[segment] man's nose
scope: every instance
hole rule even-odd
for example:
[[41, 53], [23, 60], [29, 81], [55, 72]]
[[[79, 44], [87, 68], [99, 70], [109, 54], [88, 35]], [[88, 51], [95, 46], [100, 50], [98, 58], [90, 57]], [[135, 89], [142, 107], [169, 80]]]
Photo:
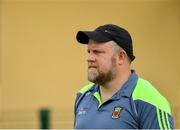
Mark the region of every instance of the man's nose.
[[94, 62], [95, 60], [95, 56], [91, 53], [89, 53], [87, 58], [87, 62]]

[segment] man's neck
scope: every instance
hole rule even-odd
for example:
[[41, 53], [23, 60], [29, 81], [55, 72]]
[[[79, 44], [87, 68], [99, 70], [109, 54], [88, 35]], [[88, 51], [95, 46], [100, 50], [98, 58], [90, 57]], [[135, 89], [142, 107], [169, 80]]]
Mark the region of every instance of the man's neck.
[[[117, 76], [118, 77], [105, 84], [100, 87], [101, 94], [101, 98], [102, 102], [104, 102], [111, 98], [117, 91], [119, 91], [122, 86], [128, 79], [131, 74], [131, 70], [127, 70], [129, 71], [126, 71], [122, 73], [121, 73]], [[124, 75], [119, 75], [122, 74]]]

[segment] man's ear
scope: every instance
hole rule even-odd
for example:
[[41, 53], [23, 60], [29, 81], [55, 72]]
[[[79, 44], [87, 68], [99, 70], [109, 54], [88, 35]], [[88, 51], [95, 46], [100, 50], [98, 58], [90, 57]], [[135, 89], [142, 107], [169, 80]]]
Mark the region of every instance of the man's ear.
[[123, 50], [122, 50], [118, 52], [118, 64], [121, 65], [125, 62], [125, 59], [127, 55], [125, 51]]

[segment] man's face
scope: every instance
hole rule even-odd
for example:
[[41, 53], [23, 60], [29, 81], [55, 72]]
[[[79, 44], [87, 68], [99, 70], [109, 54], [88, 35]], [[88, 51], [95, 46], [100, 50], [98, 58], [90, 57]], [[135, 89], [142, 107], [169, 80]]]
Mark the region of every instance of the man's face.
[[88, 51], [88, 56], [87, 60], [88, 64], [88, 80], [92, 82], [97, 83], [101, 85], [102, 85], [110, 81], [116, 76], [117, 71], [117, 65], [116, 60], [117, 62], [117, 56], [113, 48], [113, 45], [110, 40], [110, 42], [102, 43], [98, 43], [92, 40], [89, 40], [87, 51]]

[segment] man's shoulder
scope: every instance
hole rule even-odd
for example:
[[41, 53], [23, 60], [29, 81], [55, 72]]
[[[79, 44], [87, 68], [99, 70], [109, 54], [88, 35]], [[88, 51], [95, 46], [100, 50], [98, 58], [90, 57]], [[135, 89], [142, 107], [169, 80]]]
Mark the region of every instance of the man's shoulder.
[[81, 89], [77, 92], [83, 94], [90, 90], [95, 84], [94, 83], [90, 83], [86, 85], [85, 84], [82, 88], [81, 86]]
[[143, 101], [155, 106], [156, 107], [165, 111], [170, 114], [171, 114], [170, 106], [169, 103], [166, 98], [162, 95], [161, 94], [150, 82], [141, 78], [138, 78], [138, 80], [135, 88], [132, 95], [133, 100], [139, 101]]
[[76, 109], [79, 103], [86, 93], [90, 90], [91, 90], [91, 88], [96, 84], [92, 83], [89, 83], [91, 84], [88, 84], [82, 87], [77, 93], [76, 99], [75, 102], [75, 109]]

